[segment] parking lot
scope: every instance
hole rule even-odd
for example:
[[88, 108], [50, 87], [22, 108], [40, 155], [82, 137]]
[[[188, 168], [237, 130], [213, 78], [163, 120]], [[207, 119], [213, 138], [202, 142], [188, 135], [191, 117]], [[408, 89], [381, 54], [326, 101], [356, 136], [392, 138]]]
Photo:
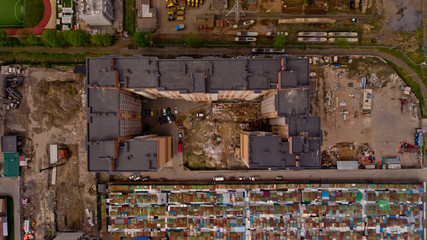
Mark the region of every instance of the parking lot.
[[[144, 134], [156, 134], [160, 136], [172, 136], [173, 140], [173, 144], [172, 148], [173, 152], [173, 155], [176, 155], [178, 151], [178, 143], [179, 139], [178, 134], [179, 129], [178, 126], [184, 119], [183, 119], [188, 113], [197, 108], [204, 105], [203, 103], [193, 102], [182, 100], [177, 100], [165, 98], [160, 98], [155, 100], [147, 99], [143, 99], [143, 109], [142, 124]], [[162, 108], [168, 109], [168, 106], [171, 110], [171, 114], [175, 115], [175, 120], [171, 123], [159, 123], [159, 117], [163, 117]], [[147, 116], [146, 109], [154, 109], [154, 116]], [[178, 114], [174, 114], [174, 109], [176, 106], [178, 109]]]

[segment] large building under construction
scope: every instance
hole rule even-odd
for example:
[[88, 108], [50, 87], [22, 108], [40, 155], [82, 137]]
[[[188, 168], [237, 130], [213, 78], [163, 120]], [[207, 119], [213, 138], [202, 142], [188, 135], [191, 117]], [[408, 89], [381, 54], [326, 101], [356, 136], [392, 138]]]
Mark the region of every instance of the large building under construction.
[[88, 101], [88, 131], [87, 138], [88, 160], [88, 170], [105, 172], [124, 171], [156, 171], [172, 158], [172, 142], [170, 136], [142, 135], [142, 125], [141, 118], [143, 98], [156, 99], [162, 97], [204, 102], [223, 100], [247, 100], [262, 99], [261, 110], [264, 118], [270, 119], [273, 132], [241, 132], [241, 156], [250, 168], [267, 168], [274, 169], [297, 168], [320, 168], [320, 149], [322, 142], [319, 117], [310, 116], [310, 107], [311, 83], [309, 77], [309, 64], [307, 59], [278, 57], [274, 58], [226, 58], [210, 57], [199, 59], [184, 57], [173, 59], [160, 59], [153, 57], [126, 57], [108, 56], [99, 58], [88, 58], [86, 86]]

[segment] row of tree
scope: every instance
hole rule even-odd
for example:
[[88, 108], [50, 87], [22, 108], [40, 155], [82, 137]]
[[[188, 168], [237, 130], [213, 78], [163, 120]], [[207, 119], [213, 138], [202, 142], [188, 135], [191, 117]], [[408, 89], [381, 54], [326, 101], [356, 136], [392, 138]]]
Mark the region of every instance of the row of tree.
[[[55, 47], [78, 46], [111, 46], [113, 42], [112, 36], [106, 33], [90, 35], [83, 30], [70, 30], [66, 31], [46, 30], [39, 38], [29, 30], [24, 29], [19, 31], [16, 38], [8, 35], [5, 30], [0, 30], [0, 46], [42, 46]], [[133, 42], [140, 47], [147, 47], [153, 43], [153, 35], [149, 32], [136, 32], [133, 36]], [[188, 47], [199, 47], [202, 45], [202, 41], [198, 35], [194, 34], [185, 34], [184, 41]], [[274, 48], [284, 48], [287, 42], [286, 35], [279, 35], [274, 38]]]
[[0, 30], [0, 46], [47, 46], [52, 47], [75, 46], [110, 46], [114, 43], [111, 35], [107, 34], [97, 34], [91, 35], [87, 34], [84, 30], [71, 30], [65, 31], [47, 30], [40, 36], [42, 37], [37, 37], [34, 33], [27, 29], [23, 29], [19, 31], [18, 30], [16, 38], [9, 35], [4, 30]]

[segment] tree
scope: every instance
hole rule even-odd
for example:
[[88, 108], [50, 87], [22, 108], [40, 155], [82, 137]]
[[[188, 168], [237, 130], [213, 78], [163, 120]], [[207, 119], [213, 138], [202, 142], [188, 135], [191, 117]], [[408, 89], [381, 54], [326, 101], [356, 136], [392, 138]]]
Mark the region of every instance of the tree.
[[45, 30], [41, 36], [41, 40], [44, 45], [46, 46], [55, 47], [62, 46], [62, 45], [58, 39], [57, 36], [57, 31], [55, 30]]
[[188, 47], [192, 47], [195, 48], [200, 47], [200, 46], [202, 42], [199, 36], [194, 34], [186, 34], [184, 38], [184, 40]]
[[10, 37], [5, 30], [0, 30], [0, 46], [7, 46], [9, 45]]
[[90, 39], [92, 45], [98, 46], [102, 46], [106, 47], [107, 46], [111, 46], [112, 44], [112, 36], [107, 33], [101, 34], [95, 33], [97, 34], [92, 35]]
[[274, 37], [274, 42], [273, 44], [274, 48], [279, 49], [281, 49], [285, 47], [287, 43], [287, 39], [285, 35], [286, 34], [279, 34]]
[[64, 38], [66, 42], [72, 46], [85, 46], [89, 45], [90, 41], [90, 35], [88, 34], [83, 30], [77, 29], [72, 29], [74, 30], [69, 30], [64, 32]]
[[152, 34], [149, 32], [137, 32], [134, 34], [133, 41], [134, 43], [140, 47], [145, 47], [149, 46], [153, 38]]
[[33, 32], [28, 29], [22, 29], [17, 32], [18, 37], [18, 41], [23, 45], [32, 46], [36, 46], [41, 44], [40, 38], [36, 36]]

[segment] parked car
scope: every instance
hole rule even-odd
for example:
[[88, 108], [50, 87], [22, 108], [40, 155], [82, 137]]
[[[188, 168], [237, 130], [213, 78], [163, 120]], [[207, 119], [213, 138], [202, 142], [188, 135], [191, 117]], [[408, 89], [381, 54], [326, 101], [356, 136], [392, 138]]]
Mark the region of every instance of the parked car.
[[167, 117], [165, 116], [162, 117], [164, 123], [167, 124], [168, 122]]
[[167, 109], [167, 115], [170, 116], [171, 116], [171, 108], [169, 106]]
[[224, 181], [224, 177], [214, 177], [213, 180], [216, 181]]
[[166, 108], [163, 108], [162, 111], [163, 115], [166, 116], [167, 115]]
[[171, 114], [171, 120], [174, 121], [175, 121], [175, 115], [173, 114]]
[[150, 109], [150, 116], [154, 116], [155, 114], [154, 109]]
[[167, 123], [170, 123], [168, 124], [172, 123], [170, 116], [166, 116], [167, 120]]
[[146, 110], [146, 116], [150, 116], [150, 109], [148, 107]]
[[246, 179], [245, 177], [238, 177], [238, 180], [242, 181]]
[[179, 131], [178, 133], [179, 139], [182, 139], [183, 137], [182, 131]]
[[203, 117], [205, 115], [202, 113], [197, 113], [196, 116], [199, 117]]
[[178, 109], [175, 105], [174, 112], [174, 114], [178, 114]]
[[159, 123], [162, 124], [164, 122], [162, 117], [157, 118], [159, 119]]
[[148, 181], [149, 179], [148, 175], [147, 177], [144, 177], [140, 180], [143, 181]]
[[182, 151], [182, 140], [179, 140], [178, 145], [178, 152], [181, 153]]
[[282, 176], [278, 176], [277, 175], [276, 180], [282, 180], [284, 178]]
[[249, 177], [249, 180], [253, 181], [258, 180], [261, 178], [258, 176], [251, 176], [253, 177]]

